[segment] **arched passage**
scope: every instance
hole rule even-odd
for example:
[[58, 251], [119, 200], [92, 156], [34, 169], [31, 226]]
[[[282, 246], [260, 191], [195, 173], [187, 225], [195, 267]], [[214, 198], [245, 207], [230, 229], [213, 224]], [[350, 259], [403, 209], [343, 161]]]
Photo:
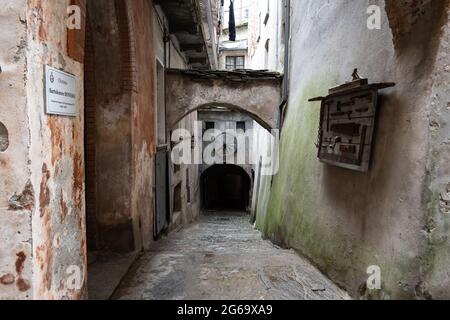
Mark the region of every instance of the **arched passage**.
[[215, 165], [206, 170], [201, 177], [201, 182], [202, 206], [204, 210], [230, 210], [243, 211], [247, 210], [250, 202], [251, 183], [251, 179], [245, 170], [239, 166], [224, 164], [222, 165]]
[[239, 72], [186, 70], [168, 69], [165, 76], [166, 88], [166, 102], [167, 124], [169, 128], [173, 128], [185, 116], [203, 107], [214, 105], [241, 111], [251, 116], [265, 128], [269, 130], [278, 128], [279, 114], [279, 106], [281, 102], [281, 84], [282, 76], [277, 73], [262, 71], [245, 71]]

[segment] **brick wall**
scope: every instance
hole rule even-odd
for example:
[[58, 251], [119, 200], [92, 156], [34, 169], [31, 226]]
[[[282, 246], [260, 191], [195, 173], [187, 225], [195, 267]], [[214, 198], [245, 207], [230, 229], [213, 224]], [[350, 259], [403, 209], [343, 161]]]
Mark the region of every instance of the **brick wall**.
[[96, 139], [95, 135], [96, 127], [96, 119], [95, 82], [94, 65], [95, 67], [94, 56], [93, 41], [91, 29], [89, 22], [86, 25], [86, 36], [84, 60], [84, 69], [85, 77], [84, 81], [85, 87], [85, 153], [86, 175], [86, 211], [88, 244], [89, 250], [96, 250], [98, 245], [98, 235], [96, 211]]
[[136, 73], [136, 64], [135, 55], [136, 47], [134, 33], [134, 28], [132, 23], [132, 19], [129, 18], [129, 11], [124, 0], [116, 0], [115, 2], [120, 38], [120, 43], [122, 70], [122, 80], [123, 90], [126, 92], [137, 92]]

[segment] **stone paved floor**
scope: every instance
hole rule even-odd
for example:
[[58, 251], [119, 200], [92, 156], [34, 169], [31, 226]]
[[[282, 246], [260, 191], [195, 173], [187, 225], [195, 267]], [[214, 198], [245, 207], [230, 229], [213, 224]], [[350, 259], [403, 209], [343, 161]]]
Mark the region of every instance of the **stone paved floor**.
[[159, 242], [157, 251], [146, 253], [139, 259], [115, 294], [114, 299], [141, 299], [176, 300], [181, 299], [248, 300], [273, 299], [278, 300], [329, 299], [349, 299], [348, 295], [329, 280], [308, 262], [292, 251], [279, 249], [267, 241], [262, 240], [260, 233], [252, 228], [248, 221], [248, 217], [241, 214], [232, 214], [219, 213], [202, 217], [199, 222]]

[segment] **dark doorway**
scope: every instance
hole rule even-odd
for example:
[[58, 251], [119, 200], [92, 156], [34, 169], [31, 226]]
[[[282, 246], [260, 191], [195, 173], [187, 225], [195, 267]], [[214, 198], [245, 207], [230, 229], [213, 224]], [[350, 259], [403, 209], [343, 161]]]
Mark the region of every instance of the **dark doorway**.
[[155, 185], [157, 186], [156, 191], [155, 229], [155, 239], [164, 231], [168, 224], [170, 219], [169, 209], [168, 188], [168, 152], [165, 147], [161, 148], [158, 148], [155, 161], [156, 175]]
[[203, 209], [208, 210], [228, 210], [245, 211], [248, 209], [250, 196], [251, 181], [249, 176], [245, 170], [238, 166], [224, 164], [226, 165], [215, 165], [204, 172], [202, 176], [202, 199]]

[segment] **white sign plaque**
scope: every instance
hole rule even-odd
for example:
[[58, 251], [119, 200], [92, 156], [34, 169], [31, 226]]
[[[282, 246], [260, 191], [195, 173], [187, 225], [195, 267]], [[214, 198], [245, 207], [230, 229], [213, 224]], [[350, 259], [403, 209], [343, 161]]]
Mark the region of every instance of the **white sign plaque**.
[[46, 114], [69, 116], [73, 117], [77, 116], [77, 94], [78, 90], [77, 85], [77, 78], [70, 74], [46, 65], [45, 68], [45, 84], [46, 106]]

